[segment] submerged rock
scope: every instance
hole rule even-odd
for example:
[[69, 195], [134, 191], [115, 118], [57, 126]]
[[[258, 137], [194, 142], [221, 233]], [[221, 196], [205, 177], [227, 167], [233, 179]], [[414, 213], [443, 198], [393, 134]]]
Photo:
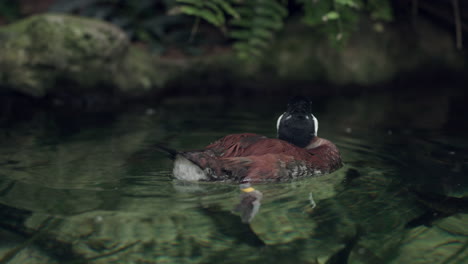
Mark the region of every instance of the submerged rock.
[[468, 243], [466, 236], [468, 228], [466, 224], [467, 218], [467, 214], [458, 214], [439, 221], [434, 227], [420, 227], [412, 229], [407, 232], [400, 248], [399, 253], [390, 263], [414, 263], [418, 264], [435, 263], [465, 263], [468, 256], [467, 251]]
[[98, 20], [57, 14], [45, 14], [28, 18], [0, 29], [0, 87], [5, 87], [35, 97], [42, 97], [52, 90], [59, 92], [73, 90], [80, 92], [93, 89], [114, 91], [132, 95], [140, 94], [161, 84], [156, 76], [154, 62], [135, 47], [130, 46], [128, 38], [122, 30], [110, 24]]

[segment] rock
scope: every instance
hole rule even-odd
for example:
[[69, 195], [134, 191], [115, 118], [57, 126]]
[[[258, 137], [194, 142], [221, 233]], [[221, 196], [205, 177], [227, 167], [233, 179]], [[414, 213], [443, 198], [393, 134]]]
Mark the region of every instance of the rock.
[[[8, 261], [4, 262], [5, 263], [13, 264], [30, 263], [44, 263], [55, 264], [59, 262], [46, 255], [45, 253], [35, 247], [28, 247], [21, 250]], [[4, 257], [7, 254], [16, 249], [16, 247], [22, 247], [21, 243], [15, 243], [8, 247], [4, 246], [0, 247], [0, 255]]]
[[422, 19], [415, 25], [381, 24], [363, 17], [358, 29], [339, 47], [332, 44], [320, 30], [295, 23], [290, 23], [276, 40], [263, 63], [265, 67], [274, 72], [283, 79], [307, 82], [324, 81], [337, 85], [349, 85], [372, 86], [389, 81], [403, 73], [413, 72], [424, 69], [431, 65], [454, 70], [461, 70], [464, 64], [462, 56], [456, 51], [453, 37], [450, 32], [445, 31]]
[[[405, 237], [399, 250], [399, 254], [390, 263], [413, 263], [417, 264], [436, 263], [465, 263], [464, 261], [468, 256], [466, 249], [468, 244], [466, 237], [466, 217], [462, 215], [456, 215], [440, 221], [435, 227], [428, 228], [423, 226], [409, 230]], [[460, 228], [460, 230], [454, 228], [455, 232], [448, 231], [446, 228], [450, 229], [455, 227]]]
[[320, 30], [302, 25], [294, 21], [289, 23], [262, 58], [243, 62], [229, 49], [220, 53], [215, 52], [198, 57], [170, 58], [156, 58], [147, 51], [131, 44], [123, 31], [108, 23], [93, 19], [55, 14], [44, 14], [28, 18], [0, 29], [0, 90], [6, 88], [35, 97], [43, 97], [50, 94], [74, 98], [82, 98], [89, 94], [114, 94], [118, 98], [136, 98], [168, 91], [173, 94], [238, 94], [240, 90], [263, 93], [267, 90], [271, 92], [285, 92], [285, 85], [308, 86], [306, 91], [315, 95], [336, 93], [338, 89], [323, 89], [309, 85], [320, 82], [330, 83], [341, 89], [370, 90], [405, 74], [429, 71], [436, 72], [441, 69], [457, 72], [463, 72], [464, 58], [456, 51], [452, 34], [426, 21], [421, 20], [410, 28], [405, 24], [382, 24], [363, 18], [358, 29], [342, 47], [335, 47]]
[[154, 63], [147, 54], [143, 54], [136, 47], [130, 46], [129, 41], [125, 33], [115, 26], [98, 20], [57, 14], [44, 14], [28, 18], [0, 29], [0, 87], [5, 87], [35, 97], [42, 97], [51, 92], [66, 92], [77, 90], [81, 93], [87, 90], [115, 90], [122, 93], [132, 95], [140, 94], [162, 83], [156, 76]]
[[[453, 36], [448, 32], [421, 18], [417, 24], [411, 27], [405, 24], [382, 24], [363, 18], [358, 28], [341, 46], [334, 45], [320, 29], [309, 27], [294, 21], [288, 23], [269, 48], [264, 51], [263, 57], [246, 61], [239, 60], [233, 53], [227, 53], [205, 56], [199, 59], [189, 59], [185, 70], [176, 78], [170, 78], [172, 92], [189, 93], [211, 93], [215, 92], [234, 93], [241, 89], [264, 94], [265, 92], [290, 93], [285, 87], [296, 88], [301, 94], [328, 95], [343, 91], [351, 92], [385, 88], [384, 84], [400, 79], [418, 80], [418, 88], [427, 86], [420, 81], [424, 80], [430, 85], [433, 79], [448, 71], [454, 74], [464, 71], [464, 59], [455, 48]], [[324, 89], [322, 84], [334, 85], [334, 89]], [[421, 78], [419, 73], [431, 73]]]

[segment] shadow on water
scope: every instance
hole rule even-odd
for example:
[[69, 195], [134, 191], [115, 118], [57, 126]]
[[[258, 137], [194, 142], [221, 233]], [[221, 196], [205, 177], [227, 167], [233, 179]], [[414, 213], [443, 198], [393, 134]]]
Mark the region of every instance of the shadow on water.
[[[10, 122], [0, 118], [0, 232], [10, 239], [0, 239], [0, 256], [10, 256], [8, 263], [60, 263], [98, 260], [107, 263], [327, 263], [462, 263], [468, 259], [466, 248], [468, 237], [468, 148], [465, 103], [461, 98], [465, 90], [433, 90], [425, 93], [401, 92], [316, 99], [314, 114], [320, 121], [319, 135], [337, 143], [346, 164], [344, 168], [329, 175], [287, 183], [257, 185], [263, 194], [262, 208], [250, 225], [243, 224], [233, 210], [239, 198], [238, 186], [228, 184], [190, 183], [174, 181], [171, 177], [172, 162], [153, 147], [161, 142], [174, 149], [193, 149], [202, 147], [228, 133], [253, 132], [274, 137], [276, 118], [284, 111], [282, 99], [251, 100], [228, 105], [215, 98], [174, 98], [165, 100], [162, 104], [128, 107], [124, 111], [109, 113], [76, 113], [72, 116], [59, 111], [39, 111], [22, 121]], [[53, 228], [41, 229], [48, 218], [58, 219]], [[34, 241], [15, 251], [25, 241]]]

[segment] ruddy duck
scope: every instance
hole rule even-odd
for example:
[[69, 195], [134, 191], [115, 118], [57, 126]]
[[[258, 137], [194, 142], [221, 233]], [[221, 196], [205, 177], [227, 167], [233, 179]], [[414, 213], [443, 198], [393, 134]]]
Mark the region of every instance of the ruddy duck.
[[317, 176], [330, 173], [342, 167], [342, 162], [339, 150], [331, 141], [317, 137], [318, 125], [318, 120], [311, 112], [311, 101], [302, 97], [295, 97], [290, 100], [286, 111], [278, 118], [277, 125], [278, 139], [271, 138], [251, 133], [234, 134], [225, 136], [201, 150], [181, 152], [174, 152], [175, 160], [173, 171], [174, 177], [181, 180], [194, 181], [219, 181], [241, 183], [273, 182], [286, 181], [311, 176]]

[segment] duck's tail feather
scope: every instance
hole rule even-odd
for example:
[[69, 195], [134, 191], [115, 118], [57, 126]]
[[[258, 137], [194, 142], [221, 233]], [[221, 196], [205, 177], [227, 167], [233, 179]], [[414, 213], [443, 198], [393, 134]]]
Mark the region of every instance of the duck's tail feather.
[[168, 147], [161, 144], [155, 144], [156, 148], [169, 156], [169, 158], [174, 159], [179, 152], [174, 149]]

